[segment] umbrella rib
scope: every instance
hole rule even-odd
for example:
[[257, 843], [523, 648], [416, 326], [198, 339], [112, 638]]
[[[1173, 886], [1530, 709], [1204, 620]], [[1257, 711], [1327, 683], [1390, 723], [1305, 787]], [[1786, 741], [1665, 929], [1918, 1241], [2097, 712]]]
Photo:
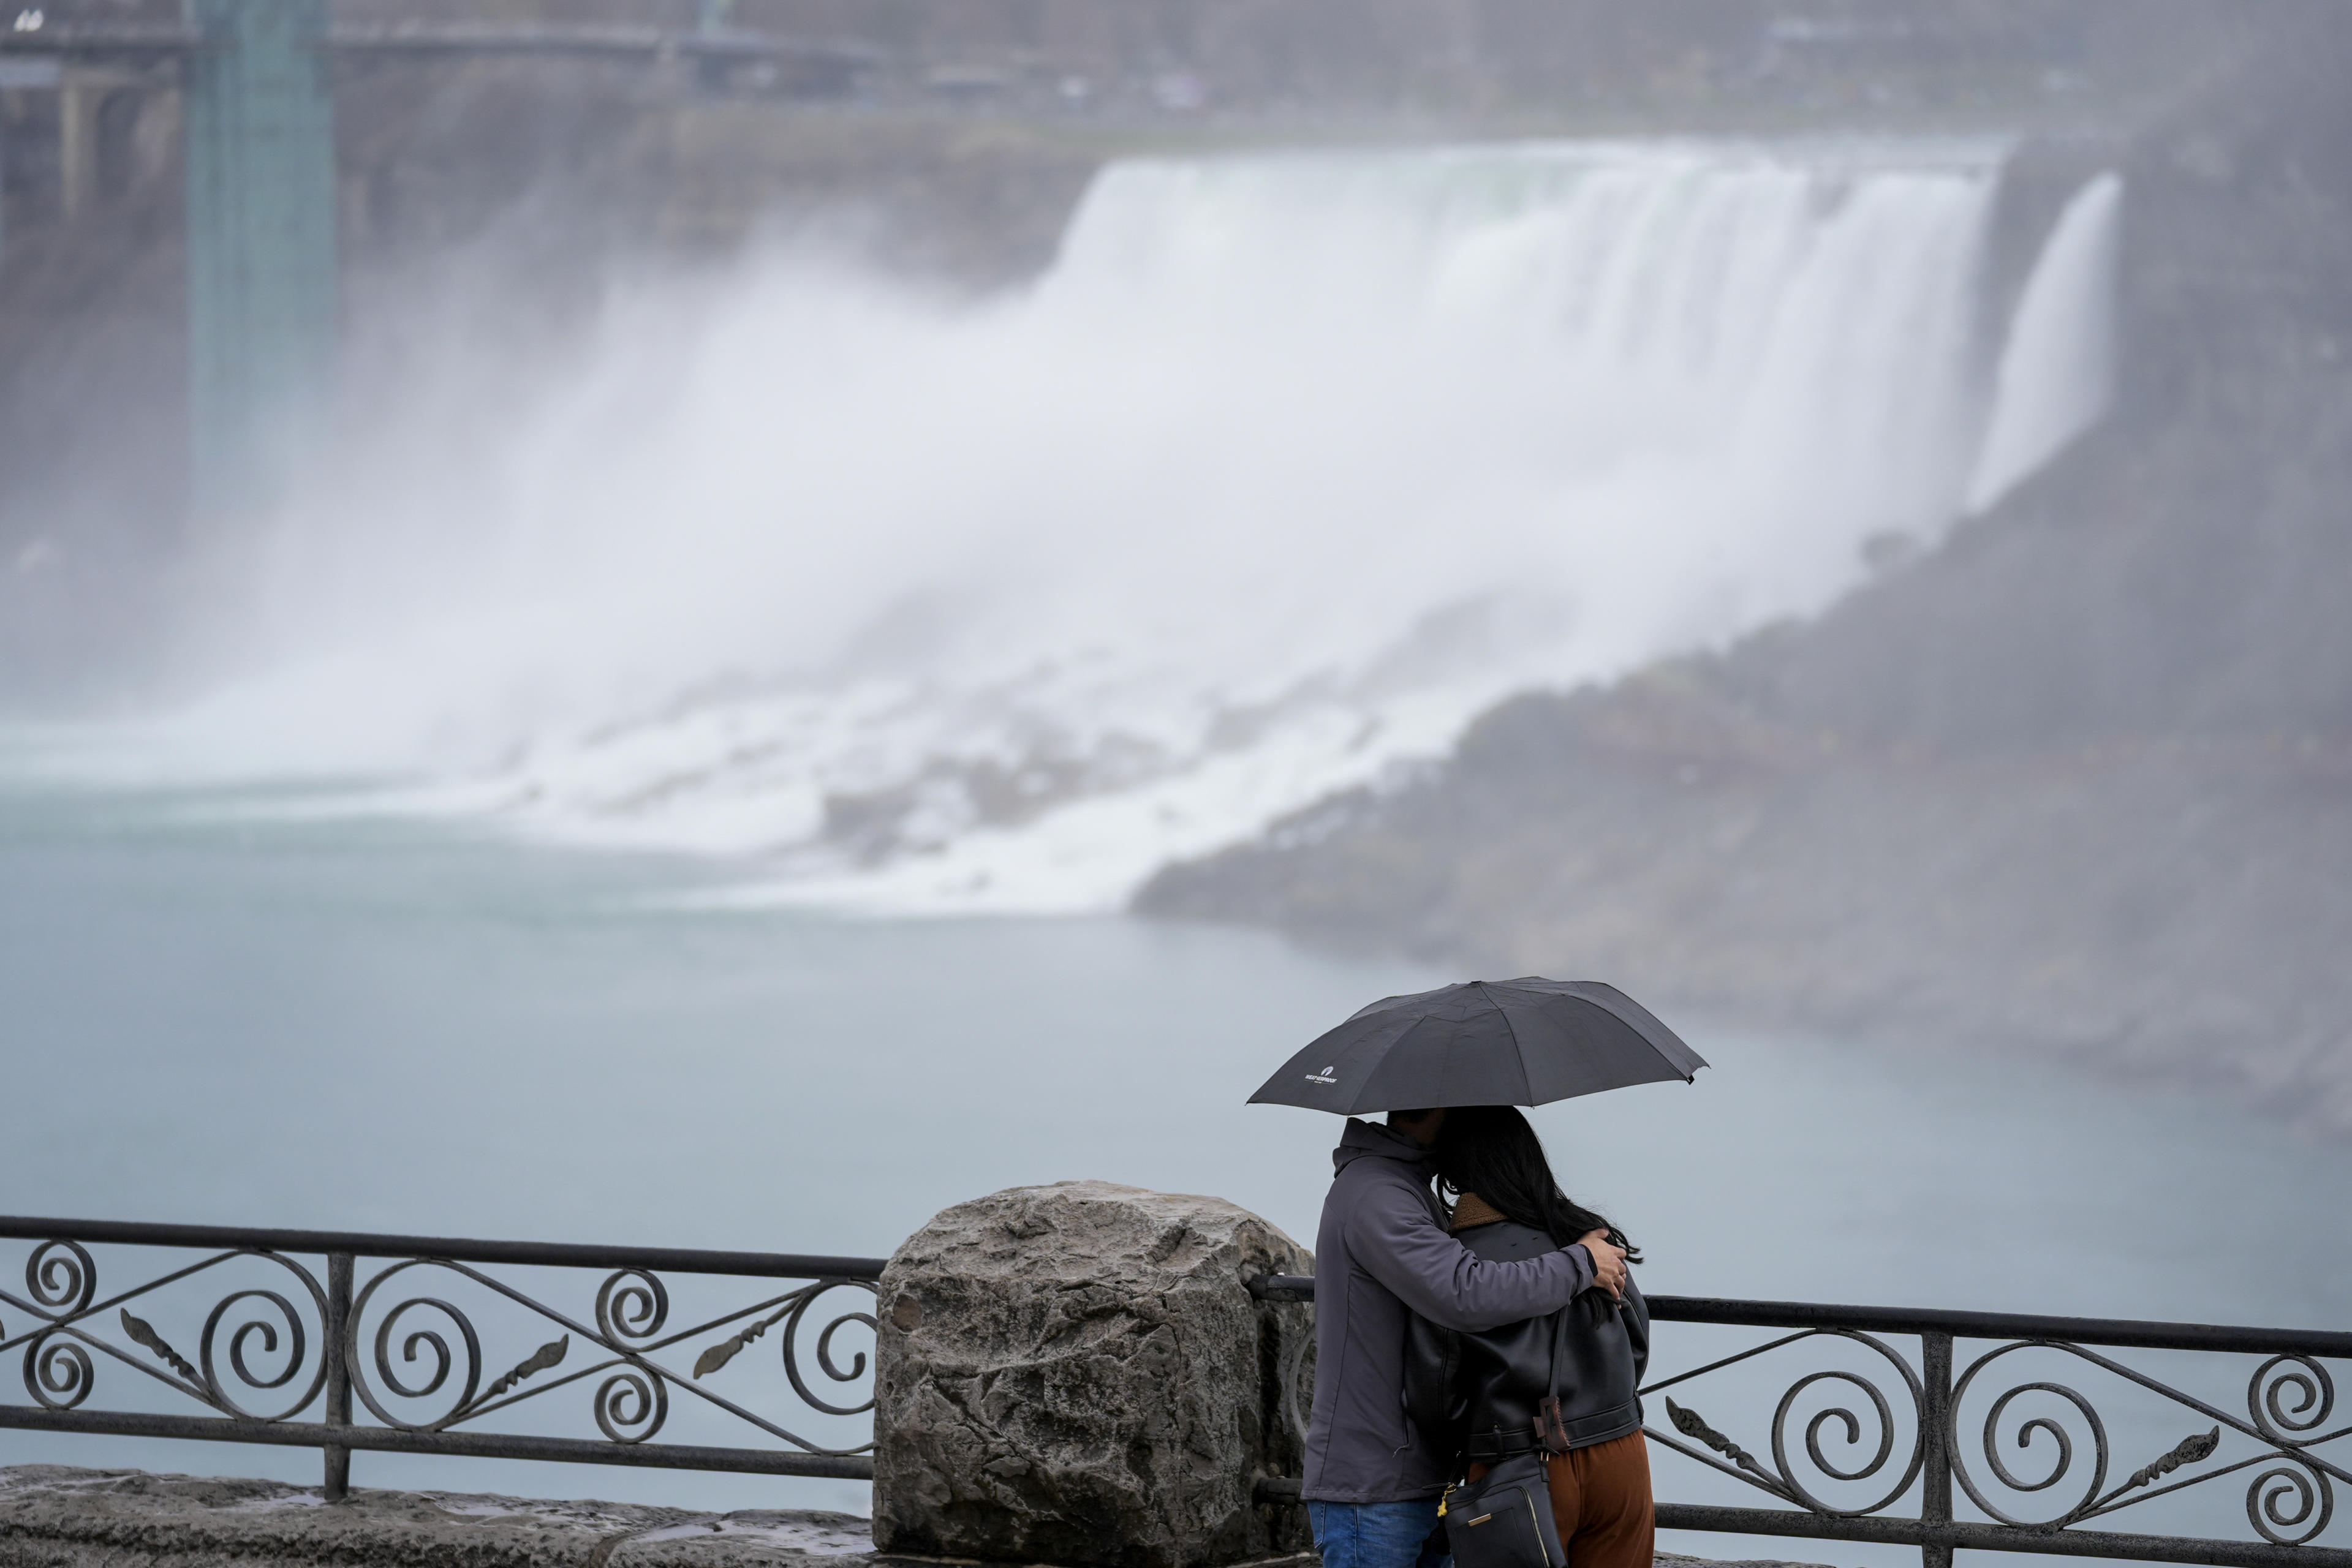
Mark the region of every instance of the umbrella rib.
[[1533, 1090], [1530, 1080], [1529, 1069], [1523, 1044], [1517, 1031], [1515, 1023], [1507, 1009], [1493, 996], [1486, 982], [1481, 981], [1477, 984], [1481, 994], [1503, 1019], [1520, 1066], [1522, 1096], [1532, 1103]]

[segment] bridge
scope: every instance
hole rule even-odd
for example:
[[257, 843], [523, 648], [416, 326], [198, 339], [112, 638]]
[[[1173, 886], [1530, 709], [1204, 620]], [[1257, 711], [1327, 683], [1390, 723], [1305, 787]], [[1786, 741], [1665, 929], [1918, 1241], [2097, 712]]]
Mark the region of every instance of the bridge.
[[[192, 506], [198, 517], [227, 517], [262, 508], [283, 492], [321, 438], [333, 404], [339, 326], [334, 78], [338, 59], [535, 55], [640, 61], [720, 87], [737, 71], [786, 72], [814, 87], [847, 84], [879, 63], [871, 50], [796, 42], [728, 26], [729, 0], [701, 0], [697, 26], [401, 22], [355, 26], [332, 26], [328, 0], [187, 0], [182, 24], [68, 22], [30, 6], [0, 22], [0, 86], [58, 89], [59, 187], [67, 217], [90, 204], [102, 172], [108, 109], [140, 86], [177, 85], [184, 118], [188, 361]], [[0, 245], [5, 245], [5, 195], [0, 193]]]
[[941, 106], [1053, 124], [1058, 136], [1084, 120], [1097, 148], [1124, 148], [1169, 132], [1298, 136], [1303, 129], [1414, 136], [1506, 127], [1515, 134], [1724, 123], [1728, 106], [1777, 128], [1844, 104], [1853, 124], [1896, 123], [1916, 110], [1935, 123], [2034, 124], [2099, 89], [2103, 115], [2125, 124], [2128, 103], [2164, 101], [2220, 48], [2220, 13], [2166, 38], [2160, 63], [2147, 57], [2147, 27], [2127, 0], [2022, 1], [1958, 21], [1923, 7], [1874, 28], [1798, 26], [1748, 0], [1698, 0], [1674, 23], [1608, 0], [1559, 0], [1530, 13], [1512, 0], [1429, 0], [1367, 27], [1352, 0], [1297, 0], [1290, 5], [1111, 4], [1039, 13], [932, 4], [861, 16], [843, 38], [810, 42], [736, 26], [734, 0], [700, 0], [673, 26], [422, 20], [340, 21], [333, 0], [183, 0], [177, 22], [83, 21], [81, 0], [0, 4], [0, 89], [42, 87], [57, 92], [57, 184], [65, 214], [94, 204], [131, 142], [161, 175], [163, 146], [184, 144], [192, 488], [199, 517], [252, 513], [282, 490], [320, 434], [334, 396], [337, 308], [336, 86], [345, 66], [505, 57], [627, 64], [699, 91], [765, 91], [931, 112]]

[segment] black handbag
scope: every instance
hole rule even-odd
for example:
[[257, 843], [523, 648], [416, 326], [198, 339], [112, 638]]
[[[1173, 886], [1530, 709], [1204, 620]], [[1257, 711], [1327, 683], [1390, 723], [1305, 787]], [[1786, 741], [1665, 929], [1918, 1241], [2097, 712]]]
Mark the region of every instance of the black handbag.
[[1455, 1488], [1447, 1497], [1444, 1524], [1456, 1568], [1566, 1568], [1566, 1553], [1559, 1536], [1542, 1451], [1530, 1450], [1500, 1461], [1474, 1482]]
[[1567, 1327], [1567, 1309], [1560, 1311], [1556, 1321], [1547, 1399], [1543, 1401], [1527, 1448], [1499, 1459], [1479, 1478], [1450, 1488], [1441, 1507], [1441, 1520], [1457, 1568], [1567, 1568], [1567, 1553], [1558, 1532], [1545, 1461], [1550, 1453], [1565, 1451], [1566, 1432], [1559, 1417], [1559, 1385], [1561, 1341]]

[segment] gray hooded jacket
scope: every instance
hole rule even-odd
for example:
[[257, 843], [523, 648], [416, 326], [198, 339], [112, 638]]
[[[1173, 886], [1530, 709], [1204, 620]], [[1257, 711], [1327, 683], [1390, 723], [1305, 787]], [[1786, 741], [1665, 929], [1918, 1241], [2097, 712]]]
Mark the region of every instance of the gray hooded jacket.
[[1558, 1311], [1594, 1281], [1591, 1256], [1581, 1245], [1517, 1262], [1482, 1260], [1446, 1231], [1444, 1211], [1428, 1185], [1424, 1151], [1407, 1135], [1351, 1118], [1334, 1157], [1335, 1180], [1324, 1205], [1316, 1249], [1317, 1375], [1302, 1491], [1307, 1500], [1355, 1503], [1390, 1501], [1437, 1495], [1443, 1490], [1448, 1458], [1417, 1441], [1402, 1408], [1404, 1345], [1409, 1312], [1446, 1328], [1475, 1333]]

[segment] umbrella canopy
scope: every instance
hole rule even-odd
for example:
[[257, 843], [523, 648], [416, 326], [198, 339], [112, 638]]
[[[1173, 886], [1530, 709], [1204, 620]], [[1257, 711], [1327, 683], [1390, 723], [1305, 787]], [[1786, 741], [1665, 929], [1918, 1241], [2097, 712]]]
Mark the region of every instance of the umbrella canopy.
[[1595, 981], [1560, 981], [1531, 977], [1507, 981], [1471, 981], [1373, 1002], [1295, 1055], [1251, 1097], [1251, 1103], [1297, 1105], [1342, 1113], [1483, 1104], [1534, 1105], [1643, 1082], [1692, 1079], [1706, 1062], [1659, 1019], [1612, 986]]

